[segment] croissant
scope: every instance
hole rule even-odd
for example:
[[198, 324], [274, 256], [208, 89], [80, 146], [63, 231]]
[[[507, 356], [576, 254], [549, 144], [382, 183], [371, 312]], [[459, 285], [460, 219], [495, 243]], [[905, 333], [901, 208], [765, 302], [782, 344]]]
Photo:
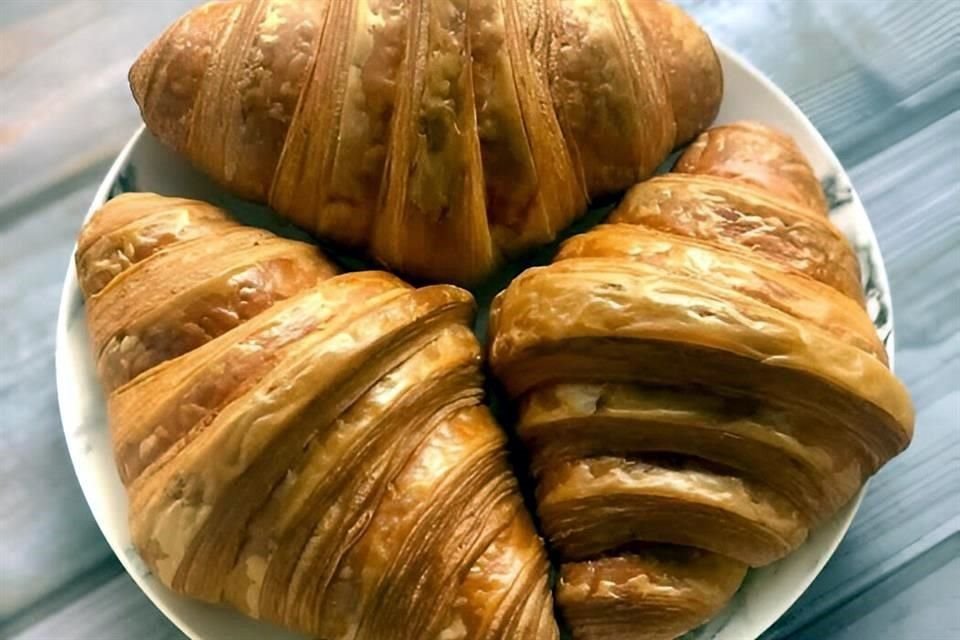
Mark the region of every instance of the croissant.
[[415, 289], [383, 271], [337, 274], [335, 267], [312, 246], [239, 225], [218, 209], [196, 201], [132, 193], [111, 200], [83, 227], [76, 252], [77, 275], [86, 298], [91, 339], [99, 373], [109, 394], [108, 412], [118, 471], [129, 495], [131, 539], [159, 581], [176, 591], [327, 640], [557, 639], [546, 557], [505, 459], [505, 437], [481, 401], [480, 348], [468, 325], [475, 306], [469, 293], [447, 284]]
[[844, 505], [877, 469], [909, 444], [915, 416], [906, 390], [887, 368], [885, 351], [864, 309], [854, 252], [827, 218], [826, 203], [812, 170], [790, 137], [753, 123], [740, 123], [707, 130], [679, 159], [674, 172], [634, 186], [604, 225], [566, 241], [551, 265], [525, 271], [493, 302], [490, 355], [493, 372], [519, 404], [519, 433], [531, 451], [540, 517], [546, 537], [562, 562], [556, 600], [576, 639], [672, 638], [705, 621], [734, 594], [747, 567], [761, 566], [783, 557], [804, 541], [809, 531]]
[[583, 211], [589, 198], [623, 190], [652, 173], [673, 148], [694, 138], [717, 115], [722, 91], [721, 67], [709, 39], [681, 10], [657, 0], [478, 0], [468, 3], [429, 0], [337, 3], [317, 0], [233, 0], [207, 4], [184, 15], [142, 54], [130, 71], [131, 88], [149, 131], [227, 188], [247, 198], [263, 202], [318, 236], [364, 250], [392, 270], [434, 281], [472, 283], [491, 272], [504, 257], [549, 241]]

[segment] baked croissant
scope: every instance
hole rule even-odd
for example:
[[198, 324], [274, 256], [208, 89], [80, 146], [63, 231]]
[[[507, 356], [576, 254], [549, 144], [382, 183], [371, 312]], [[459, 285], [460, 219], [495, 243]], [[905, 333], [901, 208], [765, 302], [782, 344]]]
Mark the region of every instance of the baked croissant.
[[783, 557], [803, 542], [810, 530], [849, 501], [868, 477], [910, 443], [914, 416], [908, 393], [886, 366], [885, 350], [862, 306], [857, 261], [850, 247], [828, 220], [826, 204], [812, 170], [789, 137], [756, 124], [742, 123], [709, 129], [683, 154], [672, 173], [635, 185], [605, 224], [565, 242], [552, 265], [526, 270], [495, 301], [492, 309], [490, 358], [493, 371], [519, 403], [519, 433], [531, 449], [543, 531], [563, 562], [556, 599], [576, 638], [672, 638], [705, 621], [735, 592], [747, 566], [761, 566]]
[[429, 0], [332, 3], [326, 0], [231, 0], [207, 4], [186, 14], [143, 53], [130, 71], [131, 87], [149, 131], [223, 185], [245, 197], [262, 202], [321, 237], [363, 249], [390, 268], [420, 278], [448, 282], [475, 282], [496, 267], [503, 257], [550, 240], [584, 210], [590, 197], [622, 190], [651, 174], [673, 148], [694, 138], [717, 115], [722, 89], [720, 65], [708, 37], [679, 9], [656, 0], [475, 0], [469, 3]]
[[146, 563], [165, 585], [198, 599], [231, 605], [243, 613], [328, 640], [491, 639], [551, 639], [557, 637], [545, 554], [505, 460], [505, 437], [481, 402], [480, 348], [468, 325], [475, 304], [467, 291], [444, 285], [415, 289], [383, 271], [336, 275], [336, 268], [311, 246], [237, 224], [218, 209], [196, 201], [134, 193], [111, 200], [83, 228], [75, 257], [99, 371], [109, 393], [108, 410], [118, 469], [129, 494], [131, 538]]

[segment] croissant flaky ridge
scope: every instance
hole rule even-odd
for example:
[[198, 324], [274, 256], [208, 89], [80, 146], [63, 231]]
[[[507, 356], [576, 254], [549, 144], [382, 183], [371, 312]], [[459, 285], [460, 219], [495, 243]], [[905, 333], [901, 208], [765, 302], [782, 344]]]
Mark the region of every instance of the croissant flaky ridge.
[[236, 224], [222, 211], [204, 203], [149, 194], [127, 194], [109, 201], [83, 228], [76, 253], [78, 280], [87, 298], [92, 344], [108, 394], [108, 414], [118, 470], [129, 495], [131, 539], [159, 581], [179, 592], [327, 640], [557, 638], [546, 557], [505, 459], [505, 436], [481, 401], [480, 347], [468, 325], [475, 307], [469, 293], [447, 284], [417, 289], [382, 271], [342, 274], [313, 247]]
[[565, 242], [551, 265], [526, 270], [493, 301], [489, 354], [492, 371], [519, 402], [518, 432], [530, 449], [543, 531], [563, 563], [557, 601], [577, 640], [629, 637], [672, 639], [714, 614], [734, 592], [746, 566], [763, 566], [792, 552], [813, 529], [849, 501], [873, 473], [907, 446], [913, 433], [914, 410], [904, 385], [888, 370], [886, 351], [864, 309], [854, 252], [831, 222], [812, 170], [789, 137], [754, 123], [737, 123], [707, 130], [679, 159], [673, 172], [634, 186], [604, 224]]
[[142, 54], [129, 73], [132, 90], [149, 130], [219, 182], [240, 195], [263, 202], [319, 236], [362, 249], [392, 269], [427, 280], [472, 283], [487, 274], [506, 256], [550, 240], [584, 210], [590, 197], [624, 189], [649, 175], [675, 146], [687, 142], [711, 122], [718, 110], [723, 85], [719, 62], [708, 38], [680, 9], [656, 0], [483, 0], [461, 3], [444, 0], [360, 0], [336, 3], [325, 0], [231, 0], [204, 5], [183, 16]]

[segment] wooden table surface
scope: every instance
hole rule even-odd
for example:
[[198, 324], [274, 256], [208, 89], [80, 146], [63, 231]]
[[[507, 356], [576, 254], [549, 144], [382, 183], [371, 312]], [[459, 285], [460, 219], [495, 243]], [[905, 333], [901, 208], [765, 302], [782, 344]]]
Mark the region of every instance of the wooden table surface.
[[[960, 2], [952, 0], [686, 0], [681, 3], [718, 39], [742, 53], [790, 94], [825, 136], [849, 171], [875, 226], [890, 275], [896, 312], [897, 370], [910, 388], [918, 410], [917, 435], [912, 447], [878, 475], [844, 543], [809, 591], [766, 637], [840, 640], [951, 640], [960, 638], [960, 184]], [[170, 640], [183, 637], [134, 586], [104, 541], [82, 497], [67, 456], [57, 409], [54, 376], [54, 323], [61, 283], [82, 217], [105, 168], [140, 121], [125, 82], [126, 71], [140, 49], [195, 0], [0, 0], [0, 383], [0, 637], [21, 640], [119, 639]]]

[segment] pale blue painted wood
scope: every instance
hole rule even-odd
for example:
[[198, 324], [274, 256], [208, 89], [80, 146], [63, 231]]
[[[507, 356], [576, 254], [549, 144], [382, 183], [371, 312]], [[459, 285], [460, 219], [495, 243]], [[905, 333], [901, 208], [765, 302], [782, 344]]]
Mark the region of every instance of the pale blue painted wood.
[[[955, 557], [946, 564], [939, 567], [923, 579], [909, 586], [889, 600], [880, 604], [872, 615], [851, 619], [849, 624], [838, 629], [830, 635], [831, 640], [862, 640], [868, 638], [913, 638], [929, 640], [954, 640], [960, 637], [960, 595], [956, 586], [960, 583], [960, 558]], [[816, 636], [806, 634], [811, 638]]]
[[928, 552], [914, 557], [898, 571], [847, 601], [836, 603], [833, 609], [791, 636], [794, 640], [882, 640], [895, 638], [906, 640], [954, 640], [960, 637], [960, 590], [956, 589], [960, 581], [960, 535], [955, 534]]
[[[917, 410], [917, 431], [911, 447], [876, 476], [852, 528], [821, 576], [771, 634], [771, 638], [787, 637], [830, 611], [839, 602], [858, 597], [917, 556], [942, 543], [960, 529], [960, 208], [960, 188], [956, 150], [943, 142], [957, 139], [960, 114], [954, 112], [853, 168], [851, 176], [874, 223], [890, 274], [897, 329], [897, 371], [910, 388]], [[916, 640], [939, 639], [938, 620], [917, 615], [916, 625], [930, 624]]]
[[126, 574], [121, 574], [108, 581], [97, 586], [71, 602], [67, 603], [57, 612], [11, 634], [9, 640], [183, 640], [184, 636], [147, 599]]
[[0, 345], [4, 345], [0, 369], [0, 449], [0, 538], [3, 544], [0, 562], [0, 616], [8, 616], [102, 562], [110, 553], [89, 513], [72, 470], [60, 426], [54, 378], [54, 324], [67, 257], [87, 205], [93, 194], [92, 185], [88, 184], [65, 190], [46, 206], [39, 207], [10, 227], [0, 225]]
[[[747, 57], [791, 95], [818, 126], [847, 167], [876, 228], [889, 271], [897, 316], [897, 370], [909, 385], [918, 409], [917, 438], [910, 450], [878, 475], [846, 540], [817, 582], [767, 637], [824, 640], [946, 640], [960, 637], [958, 613], [960, 501], [960, 128], [960, 47], [956, 47], [960, 3], [944, 0], [680, 0], [712, 34]], [[125, 85], [126, 68], [143, 45], [194, 0], [5, 0], [0, 5], [0, 275], [0, 493], [0, 634], [20, 640], [114, 638], [169, 640], [182, 637], [128, 580], [102, 540], [80, 494], [66, 456], [56, 411], [53, 375], [53, 325], [60, 282], [80, 220], [106, 164], [139, 121]]]

